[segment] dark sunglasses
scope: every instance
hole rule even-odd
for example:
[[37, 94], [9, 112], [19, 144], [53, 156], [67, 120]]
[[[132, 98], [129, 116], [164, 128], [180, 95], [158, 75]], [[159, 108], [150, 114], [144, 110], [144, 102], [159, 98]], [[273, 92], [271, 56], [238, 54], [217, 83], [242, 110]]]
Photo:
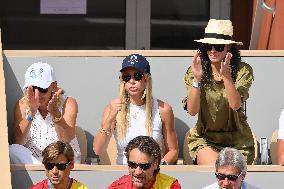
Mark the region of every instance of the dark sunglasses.
[[150, 168], [152, 164], [152, 162], [146, 163], [137, 163], [130, 161], [128, 161], [128, 167], [132, 169], [135, 169], [139, 166], [142, 170], [146, 170]]
[[49, 163], [51, 162], [45, 164], [45, 167], [47, 170], [51, 170], [55, 167], [53, 166], [56, 166], [58, 170], [65, 170], [67, 166], [68, 166], [70, 162], [66, 163]]
[[242, 173], [242, 172], [238, 175], [227, 175], [220, 173], [215, 173], [216, 178], [219, 180], [225, 180], [225, 178], [226, 178], [231, 181], [235, 181], [239, 178]]
[[220, 52], [224, 51], [225, 45], [223, 44], [201, 44], [199, 49], [202, 51], [211, 51], [212, 49], [213, 46], [215, 50], [219, 52]]
[[[139, 81], [142, 80], [142, 79], [144, 75], [144, 74], [140, 72], [135, 72], [137, 73], [134, 73], [133, 77], [135, 81]], [[122, 79], [125, 83], [126, 82], [130, 81], [132, 76], [129, 74], [122, 74]]]
[[34, 93], [36, 88], [37, 89], [39, 89], [37, 90], [41, 93], [47, 93], [48, 92], [48, 88], [46, 88], [46, 89], [35, 86], [32, 86], [33, 90]]

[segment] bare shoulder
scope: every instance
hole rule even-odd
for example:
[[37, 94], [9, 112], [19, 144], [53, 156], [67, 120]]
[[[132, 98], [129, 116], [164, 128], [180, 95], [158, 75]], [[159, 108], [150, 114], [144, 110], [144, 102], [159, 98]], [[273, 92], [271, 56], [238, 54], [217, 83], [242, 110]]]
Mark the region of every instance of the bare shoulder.
[[172, 112], [172, 108], [171, 105], [166, 102], [163, 101], [158, 99], [158, 102], [159, 110], [163, 112], [164, 113], [168, 113]]
[[173, 110], [170, 104], [168, 104], [168, 103], [158, 99], [159, 110], [162, 117], [162, 118], [164, 117], [168, 117], [169, 115], [173, 115]]
[[75, 98], [70, 96], [66, 99], [66, 104], [73, 105], [77, 105], [77, 102]]

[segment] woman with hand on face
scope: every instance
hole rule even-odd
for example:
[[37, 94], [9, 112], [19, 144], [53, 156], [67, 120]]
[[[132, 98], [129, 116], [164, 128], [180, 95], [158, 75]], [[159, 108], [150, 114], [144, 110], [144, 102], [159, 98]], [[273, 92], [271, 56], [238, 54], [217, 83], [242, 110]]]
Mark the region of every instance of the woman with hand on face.
[[102, 120], [102, 125], [93, 142], [93, 148], [96, 154], [98, 155], [102, 154], [107, 147], [112, 133], [113, 133], [117, 144], [117, 164], [127, 164], [127, 160], [124, 154], [125, 148], [129, 141], [139, 135], [148, 136], [152, 136], [159, 144], [162, 150], [163, 164], [173, 164], [177, 161], [178, 155], [178, 147], [176, 134], [174, 126], [174, 117], [172, 109], [170, 105], [156, 98], [152, 97], [152, 83], [149, 63], [144, 56], [137, 54], [131, 54], [123, 60], [120, 79], [120, 87], [119, 98], [112, 101], [106, 107], [103, 113]]
[[80, 163], [80, 150], [77, 138], [75, 136], [75, 127], [78, 108], [76, 100], [69, 96], [64, 95], [64, 91], [56, 85], [57, 83], [53, 69], [49, 64], [39, 62], [31, 65], [26, 71], [25, 77], [24, 94], [23, 98], [18, 101], [15, 106], [14, 114], [13, 145], [10, 146], [10, 157], [12, 163], [41, 163], [42, 159], [42, 152], [45, 147], [51, 143], [59, 140], [70, 143], [74, 151], [76, 163]]
[[205, 31], [205, 39], [195, 40], [200, 44], [198, 52], [194, 57], [191, 65], [185, 75], [185, 83], [187, 88], [188, 94], [183, 101], [184, 108], [190, 115], [195, 116], [198, 112], [198, 119], [195, 127], [190, 129], [188, 140], [190, 155], [195, 164], [213, 165], [217, 157], [219, 151], [226, 147], [233, 147], [241, 151], [247, 159], [248, 164], [252, 164], [255, 156], [254, 141], [252, 133], [245, 116], [244, 111], [244, 102], [248, 99], [249, 95], [248, 91], [253, 81], [253, 70], [249, 65], [241, 61], [240, 53], [236, 46], [243, 43], [232, 41], [233, 27], [230, 20], [220, 20], [210, 19]]

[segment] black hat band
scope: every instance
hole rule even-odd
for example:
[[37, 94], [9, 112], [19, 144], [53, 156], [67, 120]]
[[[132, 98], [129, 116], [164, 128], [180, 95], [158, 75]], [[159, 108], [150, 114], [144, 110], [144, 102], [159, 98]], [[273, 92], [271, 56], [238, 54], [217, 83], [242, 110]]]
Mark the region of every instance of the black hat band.
[[232, 37], [228, 35], [213, 33], [205, 33], [205, 38], [212, 38], [221, 39], [228, 40], [232, 40]]

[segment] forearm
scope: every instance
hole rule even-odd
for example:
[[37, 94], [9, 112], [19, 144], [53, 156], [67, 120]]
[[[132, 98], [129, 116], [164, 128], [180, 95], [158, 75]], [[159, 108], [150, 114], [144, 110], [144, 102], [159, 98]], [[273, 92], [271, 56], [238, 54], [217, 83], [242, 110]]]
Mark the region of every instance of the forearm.
[[24, 119], [20, 121], [19, 124], [14, 127], [13, 136], [13, 143], [15, 144], [19, 144], [24, 145], [26, 143], [29, 131], [30, 131], [31, 124], [32, 123], [27, 120]]
[[194, 116], [199, 112], [200, 106], [200, 88], [195, 88], [193, 86], [189, 93], [187, 99], [187, 111], [188, 111], [190, 115]]
[[241, 97], [234, 84], [232, 80], [233, 79], [228, 79], [224, 78], [223, 80], [224, 82], [225, 90], [229, 104], [230, 108], [231, 108], [236, 111], [237, 110], [241, 107], [242, 103], [242, 101]]
[[93, 144], [93, 149], [96, 155], [100, 155], [105, 152], [106, 149], [109, 143], [112, 133], [110, 127], [111, 129], [110, 123], [107, 123], [103, 124], [99, 131], [97, 133], [94, 139]]
[[163, 158], [168, 164], [175, 164], [177, 162], [178, 156], [178, 150], [176, 149], [171, 149], [173, 150], [169, 150], [165, 155]]

